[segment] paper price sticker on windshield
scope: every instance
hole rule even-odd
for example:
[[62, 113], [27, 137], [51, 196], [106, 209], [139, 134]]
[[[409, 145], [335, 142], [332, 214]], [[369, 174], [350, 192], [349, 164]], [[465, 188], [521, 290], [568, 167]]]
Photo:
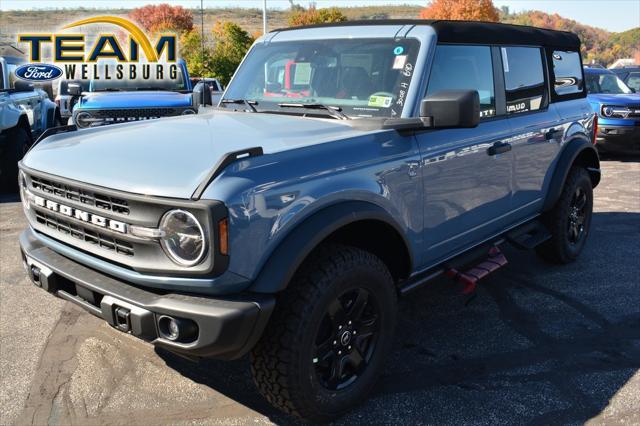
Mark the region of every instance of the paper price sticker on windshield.
[[392, 101], [392, 97], [384, 96], [377, 96], [373, 95], [369, 97], [368, 106], [373, 107], [380, 107], [387, 108], [391, 105]]
[[394, 58], [393, 69], [403, 69], [405, 65], [407, 57], [407, 55], [399, 55]]

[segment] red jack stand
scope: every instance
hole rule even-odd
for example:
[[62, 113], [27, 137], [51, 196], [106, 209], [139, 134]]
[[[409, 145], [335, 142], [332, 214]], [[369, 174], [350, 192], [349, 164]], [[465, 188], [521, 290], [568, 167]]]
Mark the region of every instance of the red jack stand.
[[475, 266], [465, 272], [461, 272], [453, 268], [448, 269], [445, 273], [448, 277], [464, 285], [463, 294], [470, 294], [475, 290], [478, 281], [489, 274], [506, 265], [509, 262], [496, 245], [489, 250], [487, 259]]

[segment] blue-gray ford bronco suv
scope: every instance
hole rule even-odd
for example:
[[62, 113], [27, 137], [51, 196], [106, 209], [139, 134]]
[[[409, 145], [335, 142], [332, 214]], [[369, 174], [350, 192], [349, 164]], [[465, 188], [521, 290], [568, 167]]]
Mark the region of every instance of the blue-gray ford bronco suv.
[[563, 264], [577, 259], [587, 240], [592, 214], [593, 190], [600, 180], [599, 159], [593, 146], [595, 117], [586, 98], [579, 39], [570, 33], [498, 24], [442, 21], [369, 21], [275, 30], [257, 40], [238, 69], [217, 109], [201, 114], [54, 134], [34, 146], [21, 163], [20, 186], [29, 228], [19, 237], [25, 266], [35, 285], [77, 304], [122, 331], [189, 358], [235, 359], [249, 353], [258, 390], [275, 406], [288, 413], [320, 422], [337, 417], [364, 399], [373, 386], [393, 345], [398, 296], [444, 275], [470, 293], [479, 278], [507, 263], [498, 245], [506, 241], [520, 248], [534, 248], [547, 260]]

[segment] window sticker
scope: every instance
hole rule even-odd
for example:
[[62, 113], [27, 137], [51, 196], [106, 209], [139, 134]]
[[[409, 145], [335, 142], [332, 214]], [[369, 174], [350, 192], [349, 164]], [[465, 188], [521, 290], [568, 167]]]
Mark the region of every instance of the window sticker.
[[504, 72], [507, 73], [509, 72], [509, 66], [507, 52], [506, 48], [502, 47], [501, 49], [503, 65]]
[[403, 69], [405, 65], [407, 57], [406, 55], [400, 55], [395, 57], [392, 69]]
[[400, 55], [404, 52], [404, 48], [401, 46], [397, 46], [396, 48], [395, 46], [394, 53], [396, 55]]
[[296, 64], [294, 76], [294, 80], [293, 85], [309, 85], [311, 78], [311, 64], [307, 62], [301, 62]]
[[387, 108], [391, 106], [392, 101], [392, 97], [388, 96], [377, 96], [373, 95], [369, 97], [368, 106], [371, 107], [380, 107]]

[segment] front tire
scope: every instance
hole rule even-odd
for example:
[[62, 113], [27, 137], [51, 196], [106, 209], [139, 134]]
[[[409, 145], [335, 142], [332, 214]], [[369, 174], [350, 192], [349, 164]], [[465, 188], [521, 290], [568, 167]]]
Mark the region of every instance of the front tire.
[[577, 259], [584, 247], [589, 233], [593, 207], [593, 192], [591, 180], [586, 170], [581, 167], [573, 167], [570, 171], [560, 197], [551, 211], [547, 212], [543, 219], [552, 235], [551, 239], [536, 248], [538, 255], [549, 262], [563, 264], [570, 263]]
[[397, 312], [397, 294], [391, 275], [383, 262], [371, 253], [356, 248], [337, 245], [328, 245], [317, 250], [301, 268], [279, 300], [276, 309], [264, 335], [251, 353], [252, 374], [259, 391], [271, 404], [285, 412], [308, 420], [325, 422], [340, 416], [364, 400], [374, 385], [392, 347]]

